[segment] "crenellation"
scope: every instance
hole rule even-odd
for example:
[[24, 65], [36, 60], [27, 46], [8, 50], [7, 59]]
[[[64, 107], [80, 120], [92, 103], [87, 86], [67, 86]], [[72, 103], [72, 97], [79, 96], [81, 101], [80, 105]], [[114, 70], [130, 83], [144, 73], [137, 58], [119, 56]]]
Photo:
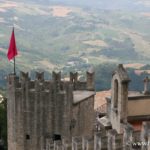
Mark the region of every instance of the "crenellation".
[[75, 73], [71, 72], [70, 73], [70, 82], [72, 83], [76, 83], [78, 80], [78, 72]]
[[53, 71], [52, 74], [52, 80], [55, 82], [60, 82], [61, 80], [61, 72], [59, 72], [57, 73]]
[[[73, 84], [73, 89], [76, 90], [93, 90], [94, 88], [93, 83], [94, 85], [94, 73], [88, 72], [87, 73], [87, 81], [79, 81], [78, 78], [78, 74], [77, 72], [75, 73], [70, 72], [70, 81], [62, 81], [61, 76], [61, 72], [55, 73], [57, 72], [53, 72], [52, 75], [52, 80], [45, 80], [44, 77], [44, 72], [36, 72], [35, 75], [35, 80], [31, 79], [28, 72], [20, 72], [20, 74], [19, 78], [16, 76], [15, 76], [16, 88], [20, 88], [23, 84], [27, 84], [28, 82], [28, 87], [29, 89], [33, 89], [36, 88], [36, 83], [42, 83], [44, 84], [44, 88], [47, 89], [49, 89], [49, 84], [51, 84], [53, 85], [55, 90], [57, 91], [64, 90], [65, 86], [65, 84], [70, 83], [68, 84]], [[14, 75], [9, 75], [8, 79], [11, 84], [11, 82], [14, 79], [10, 79], [12, 78], [10, 77]], [[40, 86], [42, 84], [38, 85]], [[91, 88], [89, 87], [90, 85], [91, 87]]]
[[52, 72], [52, 80], [44, 80], [44, 72], [36, 72], [36, 76], [35, 80], [30, 79], [29, 74], [22, 72], [20, 74], [20, 78], [12, 74], [7, 77], [8, 99], [7, 107], [8, 113], [8, 150], [50, 150], [54, 149], [75, 150], [100, 150], [104, 149], [111, 150], [131, 150], [137, 146], [136, 143], [143, 142], [148, 144], [138, 147], [141, 150], [149, 150], [149, 146], [148, 143], [150, 139], [150, 122], [148, 121], [143, 122], [142, 131], [139, 130], [139, 125], [143, 121], [137, 122], [133, 121], [129, 122], [128, 101], [129, 103], [128, 83], [130, 81], [126, 71], [120, 64], [112, 77], [112, 94], [110, 98], [107, 98], [107, 114], [101, 118], [97, 115], [97, 126], [100, 132], [94, 130], [94, 97], [95, 93], [94, 84], [94, 71], [88, 71], [86, 81], [78, 81], [78, 73], [70, 73], [70, 81], [65, 81], [61, 79], [61, 73]]
[[[94, 114], [94, 93], [89, 97], [85, 97], [88, 101], [92, 101], [86, 103], [86, 109], [83, 109], [85, 101], [79, 102], [81, 106], [78, 104], [74, 105], [74, 93], [73, 91], [77, 89], [75, 89], [73, 83], [69, 81], [65, 81], [61, 80], [61, 72], [57, 73], [53, 72], [52, 76], [53, 76], [52, 80], [44, 80], [44, 73], [36, 72], [36, 76], [35, 80], [31, 80], [28, 73], [21, 72], [20, 77], [15, 80], [14, 77], [10, 80], [21, 85], [15, 88], [14, 88], [16, 84], [12, 84], [9, 92], [12, 92], [12, 94], [18, 91], [17, 95], [19, 103], [15, 101], [17, 99], [14, 95], [14, 105], [15, 107], [13, 111], [12, 116], [16, 115], [15, 112], [16, 108], [19, 115], [15, 118], [11, 118], [14, 123], [21, 122], [22, 126], [17, 132], [15, 136], [22, 133], [22, 138], [18, 139], [23, 143], [19, 144], [25, 147], [20, 148], [26, 150], [33, 148], [33, 150], [37, 150], [42, 148], [46, 148], [46, 141], [49, 139], [57, 140], [57, 138], [68, 137], [69, 140], [73, 136], [82, 134], [78, 131], [82, 131], [85, 135], [90, 133], [93, 131], [93, 127], [86, 116], [84, 121], [88, 123], [84, 124], [82, 119], [86, 114], [87, 108], [88, 108], [91, 115], [90, 116], [94, 117], [93, 112]], [[73, 82], [77, 82], [76, 83], [78, 87], [77, 90], [82, 90], [86, 91], [87, 90], [86, 86], [86, 82], [78, 81], [77, 76], [77, 72], [74, 76]], [[74, 117], [73, 110], [78, 105], [78, 109], [76, 119], [76, 121]], [[18, 141], [15, 143], [18, 144], [14, 150], [20, 150]], [[14, 135], [17, 129], [13, 125], [12, 131], [13, 129]], [[83, 113], [85, 115], [79, 115], [79, 113]], [[13, 139], [14, 137], [12, 134], [11, 136]], [[7, 116], [10, 117], [11, 115]], [[75, 123], [78, 122], [78, 124]], [[88, 130], [88, 132], [85, 131]]]
[[20, 87], [19, 80], [19, 79], [16, 75], [12, 74], [9, 74], [7, 77], [7, 83], [9, 87], [11, 86], [16, 88], [19, 87]]
[[44, 80], [44, 72], [36, 72], [36, 80], [43, 82]]
[[23, 83], [29, 80], [30, 80], [29, 75], [29, 73], [27, 71], [26, 73], [21, 71], [20, 74], [20, 78], [19, 76], [20, 82], [22, 82]]
[[78, 77], [78, 73], [76, 72], [77, 73], [70, 72], [70, 81], [73, 85], [74, 90], [78, 89], [77, 88], [76, 85], [77, 87]]

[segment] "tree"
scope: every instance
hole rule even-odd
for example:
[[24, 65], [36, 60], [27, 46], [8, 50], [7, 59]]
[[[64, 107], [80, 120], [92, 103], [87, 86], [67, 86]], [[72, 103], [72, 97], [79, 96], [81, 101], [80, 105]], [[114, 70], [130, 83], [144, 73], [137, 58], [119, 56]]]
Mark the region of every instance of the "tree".
[[3, 149], [6, 150], [7, 148], [7, 113], [6, 106], [7, 102], [6, 98], [3, 98], [2, 102], [0, 104], [0, 140], [4, 142]]

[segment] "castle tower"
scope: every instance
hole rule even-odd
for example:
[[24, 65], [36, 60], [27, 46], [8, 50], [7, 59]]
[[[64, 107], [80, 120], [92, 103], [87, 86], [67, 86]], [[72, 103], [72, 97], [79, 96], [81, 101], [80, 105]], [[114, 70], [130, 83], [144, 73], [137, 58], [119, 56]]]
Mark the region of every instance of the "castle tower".
[[[15, 75], [11, 74], [8, 77], [8, 81], [7, 85], [8, 89], [8, 93], [7, 108], [7, 118], [9, 118], [7, 122], [8, 126], [8, 149], [15, 148], [13, 149], [17, 149], [19, 148], [23, 149], [23, 147], [17, 147], [17, 141], [21, 146], [21, 143], [15, 139], [19, 138], [18, 137], [19, 136], [18, 133], [20, 129], [19, 129], [17, 133], [16, 134], [16, 129], [19, 122], [15, 119], [21, 117], [16, 115], [18, 115], [17, 108], [16, 104], [18, 99], [17, 98], [18, 94], [16, 90], [15, 89], [18, 83], [18, 79]], [[22, 139], [21, 135], [20, 135], [19, 139]], [[20, 101], [18, 105], [22, 104], [20, 103]], [[20, 121], [20, 126], [22, 125]]]
[[[53, 72], [52, 76], [52, 80], [44, 80], [44, 73], [36, 72], [35, 80], [30, 80], [28, 73], [21, 72], [19, 78], [14, 75], [9, 75], [7, 79], [7, 90], [8, 98], [7, 109], [8, 113], [7, 117], [8, 121], [8, 150], [41, 150], [46, 149], [46, 145], [47, 141], [53, 140], [70, 139], [74, 136], [84, 135], [91, 134], [93, 130], [94, 104], [94, 99], [95, 91], [87, 91], [87, 82], [82, 82], [78, 81], [76, 77], [69, 81], [61, 81], [61, 73]], [[76, 87], [74, 90], [74, 83], [76, 83]], [[89, 113], [90, 118], [85, 114]], [[86, 110], [84, 108], [86, 104]]]

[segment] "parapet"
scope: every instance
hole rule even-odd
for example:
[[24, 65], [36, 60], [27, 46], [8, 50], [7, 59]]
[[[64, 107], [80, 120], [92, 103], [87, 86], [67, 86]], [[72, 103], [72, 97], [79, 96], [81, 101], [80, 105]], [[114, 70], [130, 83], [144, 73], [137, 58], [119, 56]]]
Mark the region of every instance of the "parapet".
[[67, 142], [70, 140], [62, 139], [62, 141], [56, 141], [53, 143], [47, 142], [47, 150], [51, 147], [53, 148], [56, 147], [60, 149], [77, 149], [86, 150], [84, 149], [100, 150], [105, 149], [110, 150], [114, 149], [113, 150], [121, 149], [119, 150], [131, 150], [135, 149], [144, 150], [149, 150], [149, 145], [150, 145], [149, 141], [150, 137], [150, 122], [143, 122], [143, 130], [141, 131], [134, 131], [130, 125], [128, 124], [124, 125], [124, 132], [120, 134], [117, 133], [116, 130], [112, 129], [110, 129], [106, 132], [103, 131], [97, 132], [94, 134], [94, 138], [91, 134], [91, 137], [72, 137], [72, 142]]
[[75, 73], [70, 72], [70, 82], [73, 82], [71, 83], [76, 82], [78, 81], [78, 73], [77, 72]]
[[18, 87], [19, 85], [18, 86], [19, 81], [19, 77], [17, 77], [17, 76], [13, 74], [9, 74], [7, 77], [7, 83], [10, 87], [11, 84], [11, 86]]
[[44, 72], [35, 72], [35, 78], [33, 79], [30, 77], [28, 72], [20, 72], [20, 76], [19, 77], [13, 74], [8, 75], [7, 79], [8, 87], [10, 86], [10, 85], [15, 87], [17, 89], [22, 88], [24, 86], [28, 86], [28, 89], [36, 89], [37, 86], [41, 86], [42, 85], [45, 90], [48, 90], [50, 86], [53, 87], [55, 87], [57, 91], [61, 91], [64, 90], [65, 86], [69, 84], [71, 84], [73, 86], [73, 90], [94, 90], [94, 73], [88, 72], [87, 73], [86, 81], [80, 81], [78, 78], [78, 74], [77, 72], [75, 73], [70, 72], [70, 79], [69, 81], [65, 81], [61, 76], [61, 72], [52, 72], [52, 79], [50, 80], [45, 80], [44, 77]]

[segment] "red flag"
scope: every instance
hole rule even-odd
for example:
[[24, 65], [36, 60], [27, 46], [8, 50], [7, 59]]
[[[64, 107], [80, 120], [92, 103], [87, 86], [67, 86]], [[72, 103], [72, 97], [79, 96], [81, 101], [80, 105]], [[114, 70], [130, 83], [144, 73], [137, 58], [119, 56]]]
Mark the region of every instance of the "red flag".
[[11, 37], [8, 51], [7, 56], [9, 60], [13, 59], [18, 53], [17, 52], [16, 42], [15, 39], [14, 28], [13, 28]]

